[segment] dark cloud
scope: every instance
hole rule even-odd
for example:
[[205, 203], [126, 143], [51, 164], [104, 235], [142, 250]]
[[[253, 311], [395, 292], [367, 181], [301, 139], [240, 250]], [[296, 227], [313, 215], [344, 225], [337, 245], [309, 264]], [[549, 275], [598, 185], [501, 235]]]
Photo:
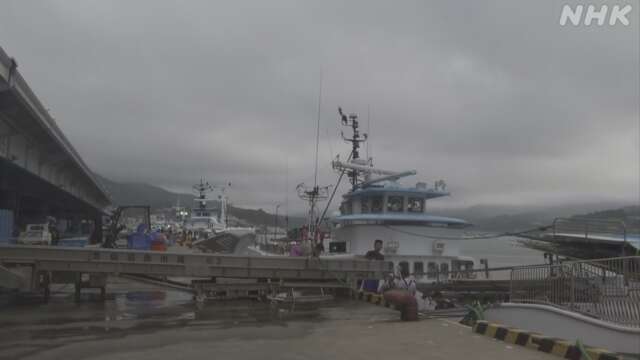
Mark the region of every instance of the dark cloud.
[[284, 199], [287, 167], [291, 208], [302, 209], [302, 203], [295, 201], [295, 184], [302, 181], [312, 182], [315, 122], [320, 73], [324, 74], [320, 156], [321, 181], [328, 184], [336, 179], [328, 164], [333, 155], [348, 152], [340, 138], [336, 111], [338, 105], [360, 113], [365, 129], [368, 108], [371, 113], [371, 152], [380, 167], [395, 169], [415, 168], [424, 180], [446, 179], [455, 195], [442, 203], [467, 206], [478, 202], [529, 203], [614, 199], [633, 201], [639, 197], [639, 65], [638, 6], [634, 1], [629, 26], [577, 27], [557, 24], [564, 1], [501, 1], [481, 2], [401, 1], [314, 2], [292, 1], [215, 2], [205, 1], [54, 1], [43, 3], [8, 1], [0, 14], [0, 44], [19, 61], [19, 68], [88, 163], [97, 172], [121, 180], [152, 182], [174, 189], [185, 189], [202, 176], [218, 182], [234, 182], [233, 200], [240, 205], [269, 208]]

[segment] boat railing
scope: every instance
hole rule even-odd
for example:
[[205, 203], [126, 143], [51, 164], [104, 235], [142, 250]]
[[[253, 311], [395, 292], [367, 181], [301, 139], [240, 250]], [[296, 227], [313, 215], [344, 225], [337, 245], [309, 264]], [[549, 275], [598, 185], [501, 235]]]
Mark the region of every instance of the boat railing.
[[561, 263], [516, 267], [512, 269], [510, 280], [510, 301], [520, 303], [535, 303], [549, 305], [565, 309], [603, 320], [633, 327], [640, 327], [640, 255], [602, 259], [574, 261], [566, 261]]
[[511, 270], [514, 268], [511, 266], [505, 266], [507, 267], [481, 268], [450, 270], [441, 270], [427, 271], [421, 274], [412, 274], [419, 279], [425, 278], [433, 281], [437, 283], [444, 283], [452, 281], [471, 280], [509, 280]]
[[554, 237], [561, 236], [565, 234], [578, 235], [584, 236], [587, 240], [594, 237], [609, 237], [618, 238], [626, 242], [629, 231], [627, 224], [624, 221], [612, 219], [582, 218], [581, 217], [571, 218], [560, 218], [553, 219], [551, 229]]

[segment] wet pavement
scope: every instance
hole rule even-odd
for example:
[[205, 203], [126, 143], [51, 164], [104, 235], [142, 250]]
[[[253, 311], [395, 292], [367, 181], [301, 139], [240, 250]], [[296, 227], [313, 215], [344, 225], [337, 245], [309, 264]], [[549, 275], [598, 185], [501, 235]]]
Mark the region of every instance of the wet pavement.
[[401, 357], [405, 359], [464, 359], [539, 359], [552, 358], [545, 354], [512, 346], [473, 334], [469, 329], [447, 320], [432, 320], [409, 323], [400, 322], [396, 311], [360, 302], [340, 300], [321, 306], [302, 305], [280, 307], [251, 300], [198, 303], [193, 302], [191, 294], [118, 278], [111, 278], [108, 287], [109, 295], [106, 302], [99, 301], [98, 294], [84, 293], [81, 303], [73, 303], [72, 287], [54, 286], [52, 300], [46, 305], [33, 300], [28, 304], [4, 306], [0, 311], [0, 359], [194, 359], [209, 358], [232, 359], [366, 359], [385, 357]]

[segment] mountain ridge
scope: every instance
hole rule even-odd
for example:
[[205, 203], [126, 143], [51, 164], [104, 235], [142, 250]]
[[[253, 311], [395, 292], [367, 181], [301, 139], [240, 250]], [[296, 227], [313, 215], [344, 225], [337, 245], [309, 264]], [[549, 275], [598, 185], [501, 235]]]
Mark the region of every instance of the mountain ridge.
[[[521, 206], [481, 204], [459, 209], [439, 209], [435, 206], [426, 209], [439, 215], [459, 218], [474, 224], [474, 229], [485, 231], [519, 231], [550, 224], [557, 217], [570, 217], [578, 215], [589, 217], [599, 216], [608, 217], [620, 217], [626, 213], [634, 214], [639, 212], [638, 207], [620, 202], [601, 202], [547, 206], [519, 205]], [[176, 193], [157, 186], [144, 183], [128, 182], [116, 182], [96, 173], [97, 178], [104, 186], [112, 197], [114, 204], [119, 205], [149, 205], [154, 209], [164, 209], [174, 207], [179, 203], [183, 206], [189, 206], [194, 200], [194, 194]], [[231, 215], [255, 225], [272, 226], [275, 222], [275, 216], [261, 209], [246, 209], [230, 205], [228, 208]], [[290, 227], [300, 226], [305, 223], [305, 218], [301, 216], [289, 216]], [[286, 220], [284, 216], [278, 216], [278, 223], [283, 225]]]
[[[155, 210], [171, 208], [179, 204], [183, 207], [190, 207], [196, 195], [190, 194], [172, 192], [161, 187], [145, 183], [129, 182], [117, 182], [109, 179], [99, 174], [95, 174], [98, 181], [100, 181], [111, 197], [115, 206], [130, 205], [149, 205], [153, 211]], [[252, 225], [256, 226], [260, 225], [267, 226], [271, 226], [276, 223], [276, 219], [275, 215], [270, 214], [262, 209], [247, 209], [228, 205], [229, 214], [247, 222]], [[289, 222], [290, 226], [300, 226], [305, 220], [299, 217], [289, 217]], [[284, 224], [287, 219], [283, 216], [278, 216], [278, 224]]]

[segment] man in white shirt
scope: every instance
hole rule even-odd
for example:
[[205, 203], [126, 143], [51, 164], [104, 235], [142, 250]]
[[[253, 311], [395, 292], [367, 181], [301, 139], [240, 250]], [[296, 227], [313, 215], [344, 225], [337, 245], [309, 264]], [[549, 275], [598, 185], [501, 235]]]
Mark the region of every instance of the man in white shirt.
[[401, 268], [399, 277], [388, 278], [380, 287], [379, 292], [383, 292], [387, 290], [394, 289], [402, 289], [406, 290], [413, 295], [417, 294], [416, 293], [416, 283], [413, 278], [405, 268]]

